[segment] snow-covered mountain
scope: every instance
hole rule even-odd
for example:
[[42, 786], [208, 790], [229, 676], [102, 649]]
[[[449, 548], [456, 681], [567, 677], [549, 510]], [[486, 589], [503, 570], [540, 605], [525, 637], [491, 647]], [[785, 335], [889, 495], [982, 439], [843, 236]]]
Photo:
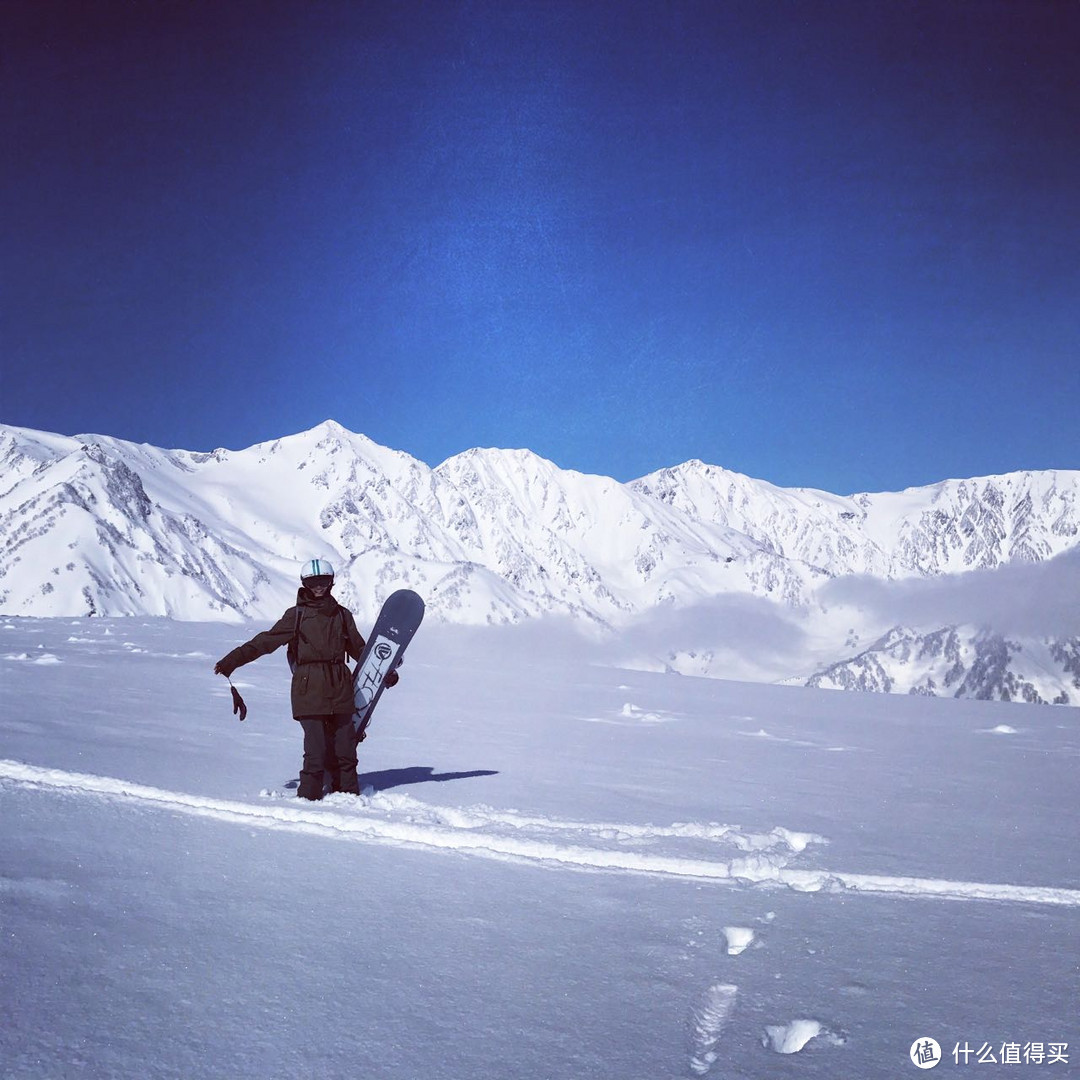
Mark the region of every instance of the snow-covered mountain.
[[545, 613], [567, 613], [609, 626], [621, 616], [719, 591], [749, 592], [804, 604], [821, 573], [730, 527], [693, 518], [612, 479], [565, 471], [527, 451], [470, 450], [434, 468], [327, 421], [308, 432], [234, 452], [196, 453], [136, 445], [103, 436], [66, 437], [7, 427], [0, 429], [0, 529], [6, 554], [0, 570], [0, 610], [20, 615], [151, 614], [184, 618], [271, 617], [291, 600], [297, 563], [313, 554], [329, 556], [339, 567], [339, 594], [368, 611], [393, 588], [405, 583], [423, 591], [437, 617], [458, 622], [508, 622]]
[[811, 677], [806, 684], [819, 688], [919, 694], [1034, 703], [1077, 704], [1080, 700], [1080, 638], [1057, 640], [1014, 640], [990, 629], [969, 627], [946, 627], [930, 634], [896, 626], [860, 654], [832, 665]]
[[780, 555], [819, 568], [830, 575], [865, 574], [892, 579], [989, 569], [1013, 562], [1040, 562], [1080, 545], [1080, 471], [1015, 472], [1005, 475], [943, 482], [898, 493], [861, 494], [845, 497], [810, 489], [785, 489], [697, 461], [654, 473], [629, 486], [692, 519], [732, 527]]
[[[409, 585], [424, 594], [433, 618], [456, 623], [508, 623], [543, 615], [563, 615], [595, 628], [621, 628], [651, 612], [676, 611], [723, 596], [770, 602], [784, 619], [818, 618], [816, 637], [828, 639], [802, 667], [806, 677], [859, 655], [847, 645], [881, 634], [898, 620], [866, 623], [833, 641], [820, 619], [822, 585], [853, 574], [880, 581], [933, 578], [1049, 560], [1080, 546], [1080, 472], [1023, 472], [887, 493], [845, 497], [804, 489], [785, 489], [695, 461], [627, 483], [561, 469], [527, 450], [473, 449], [432, 467], [328, 421], [309, 431], [236, 451], [167, 450], [99, 435], [69, 437], [0, 425], [0, 612], [25, 615], [163, 615], [184, 619], [274, 619], [293, 599], [297, 563], [312, 556], [329, 557], [338, 568], [338, 595], [366, 620], [392, 589]], [[703, 664], [695, 652], [694, 673], [732, 674], [724, 658]], [[821, 685], [861, 681], [835, 671]], [[779, 669], [765, 677], [790, 675], [791, 658]], [[858, 614], [846, 609], [835, 617], [850, 623]]]

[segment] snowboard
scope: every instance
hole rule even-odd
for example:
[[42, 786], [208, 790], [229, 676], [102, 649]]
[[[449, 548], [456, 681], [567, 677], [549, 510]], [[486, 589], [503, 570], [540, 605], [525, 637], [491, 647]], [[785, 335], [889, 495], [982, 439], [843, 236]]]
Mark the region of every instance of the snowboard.
[[385, 677], [401, 663], [404, 651], [419, 627], [425, 611], [424, 601], [418, 594], [408, 589], [402, 589], [391, 594], [384, 603], [362, 653], [353, 677], [354, 695], [354, 726], [358, 739], [363, 736], [383, 690]]

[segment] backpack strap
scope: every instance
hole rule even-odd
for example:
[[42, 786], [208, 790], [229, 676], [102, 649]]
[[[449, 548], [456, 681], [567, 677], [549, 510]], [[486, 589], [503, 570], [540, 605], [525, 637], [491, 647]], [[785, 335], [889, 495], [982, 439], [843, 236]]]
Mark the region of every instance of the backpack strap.
[[299, 603], [296, 607], [296, 615], [293, 636], [287, 647], [287, 659], [291, 673], [295, 673], [298, 663], [298, 647], [303, 610]]
[[351, 676], [352, 674], [352, 669], [348, 667], [349, 656], [348, 647], [348, 635], [345, 622], [344, 614], [344, 610], [339, 604], [338, 611], [340, 621], [342, 648], [342, 654], [345, 665]]

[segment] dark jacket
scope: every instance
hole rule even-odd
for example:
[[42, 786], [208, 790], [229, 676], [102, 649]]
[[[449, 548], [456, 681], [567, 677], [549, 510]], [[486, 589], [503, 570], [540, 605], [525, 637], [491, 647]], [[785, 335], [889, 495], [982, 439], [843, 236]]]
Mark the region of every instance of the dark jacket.
[[345, 661], [346, 655], [358, 660], [365, 643], [356, 626], [353, 615], [329, 594], [318, 601], [302, 586], [298, 591], [296, 607], [289, 608], [273, 627], [228, 653], [218, 664], [222, 672], [228, 676], [237, 668], [296, 640], [296, 664], [292, 679], [291, 702], [294, 717], [327, 715], [334, 713], [352, 713], [354, 709], [351, 673]]

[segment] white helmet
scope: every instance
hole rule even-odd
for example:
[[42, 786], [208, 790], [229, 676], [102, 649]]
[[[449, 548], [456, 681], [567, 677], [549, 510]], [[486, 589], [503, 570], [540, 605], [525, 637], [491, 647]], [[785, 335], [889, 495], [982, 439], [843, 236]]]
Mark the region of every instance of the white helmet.
[[328, 577], [333, 579], [334, 575], [334, 570], [331, 564], [327, 560], [313, 559], [303, 564], [300, 575], [301, 582], [314, 577]]

